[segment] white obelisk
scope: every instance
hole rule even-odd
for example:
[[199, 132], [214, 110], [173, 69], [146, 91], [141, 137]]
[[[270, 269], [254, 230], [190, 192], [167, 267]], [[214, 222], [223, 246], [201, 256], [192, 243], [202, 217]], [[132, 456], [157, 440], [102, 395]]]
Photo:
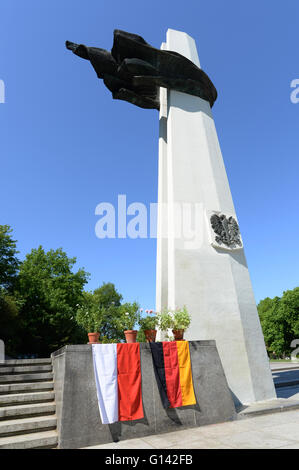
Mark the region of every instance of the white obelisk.
[[[227, 177], [209, 102], [198, 97], [176, 91], [160, 88], [160, 113], [158, 208], [156, 306], [157, 312], [163, 308], [187, 307], [192, 316], [192, 323], [184, 338], [191, 340], [205, 340], [215, 339], [228, 382], [236, 403], [246, 404], [276, 398], [275, 390], [246, 261], [243, 246], [233, 249], [217, 244], [210, 220], [212, 214], [231, 216], [237, 220]], [[161, 48], [180, 53], [200, 67], [195, 41], [185, 33], [168, 29], [166, 42]]]

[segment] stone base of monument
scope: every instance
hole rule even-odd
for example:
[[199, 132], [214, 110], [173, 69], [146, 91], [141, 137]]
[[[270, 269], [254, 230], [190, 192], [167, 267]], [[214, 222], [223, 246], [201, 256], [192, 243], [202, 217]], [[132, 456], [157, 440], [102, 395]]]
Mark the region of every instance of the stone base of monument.
[[290, 398], [286, 399], [287, 398], [276, 398], [278, 399], [268, 400], [247, 405], [240, 406], [237, 410], [238, 414], [236, 419], [241, 419], [254, 417], [267, 414], [271, 414], [280, 412], [284, 412], [299, 409], [299, 400], [294, 399]]
[[226, 380], [215, 342], [215, 341], [189, 341], [190, 348], [194, 389], [197, 401], [196, 405], [164, 410], [162, 405], [154, 373], [151, 350], [149, 344], [140, 343], [141, 358], [142, 390], [144, 418], [139, 420], [127, 422], [119, 422], [112, 424], [102, 424], [98, 406], [92, 356], [92, 349], [90, 345], [74, 345], [66, 346], [52, 354], [59, 441], [59, 448], [79, 448], [121, 440], [168, 432], [236, 419], [236, 413], [232, 396]]

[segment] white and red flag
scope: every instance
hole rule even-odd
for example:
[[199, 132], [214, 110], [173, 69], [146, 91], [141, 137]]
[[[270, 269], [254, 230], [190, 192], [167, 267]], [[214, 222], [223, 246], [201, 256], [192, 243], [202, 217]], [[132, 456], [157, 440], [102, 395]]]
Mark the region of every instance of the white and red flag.
[[97, 393], [100, 415], [103, 424], [110, 424], [119, 421], [137, 420], [144, 417], [142, 402], [141, 376], [140, 357], [140, 343], [118, 343], [116, 344], [92, 344], [92, 350], [93, 360]]

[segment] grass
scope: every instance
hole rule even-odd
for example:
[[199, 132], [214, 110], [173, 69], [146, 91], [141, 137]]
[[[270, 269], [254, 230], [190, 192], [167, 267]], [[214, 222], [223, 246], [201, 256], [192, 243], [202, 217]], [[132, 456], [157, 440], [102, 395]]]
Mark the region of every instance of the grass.
[[[270, 362], [284, 362], [289, 363], [294, 362], [290, 359], [270, 359]], [[297, 357], [297, 361], [299, 361], [299, 357]]]

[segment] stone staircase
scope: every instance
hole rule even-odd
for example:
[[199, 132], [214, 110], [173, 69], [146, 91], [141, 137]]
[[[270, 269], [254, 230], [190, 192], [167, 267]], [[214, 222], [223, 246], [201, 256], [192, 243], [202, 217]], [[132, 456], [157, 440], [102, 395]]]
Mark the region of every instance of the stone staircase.
[[0, 363], [0, 449], [12, 449], [57, 448], [58, 438], [56, 429], [57, 421], [55, 413], [56, 409], [55, 402], [53, 375], [51, 358], [47, 359], [36, 359], [8, 360], [4, 363]]

